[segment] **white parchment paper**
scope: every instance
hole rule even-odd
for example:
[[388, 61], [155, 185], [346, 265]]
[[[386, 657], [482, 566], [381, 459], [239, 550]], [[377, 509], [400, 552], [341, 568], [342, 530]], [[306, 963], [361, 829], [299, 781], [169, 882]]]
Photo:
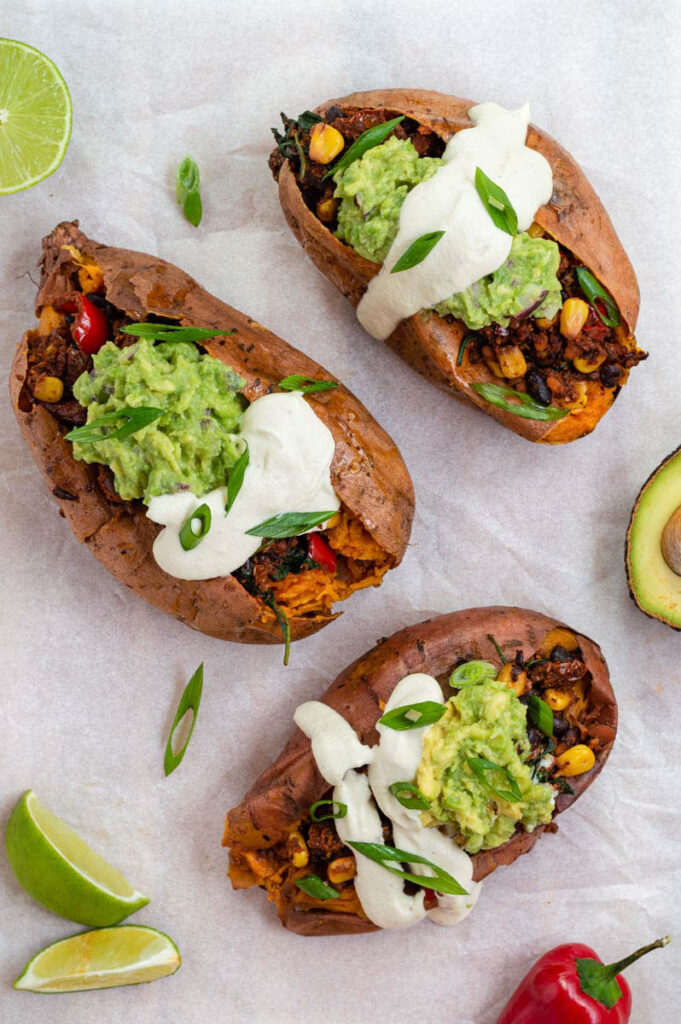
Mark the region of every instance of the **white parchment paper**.
[[[34, 286], [29, 279], [42, 237], [61, 219], [78, 217], [86, 233], [105, 242], [158, 253], [313, 356], [347, 382], [397, 440], [414, 477], [418, 506], [411, 548], [380, 590], [357, 595], [340, 621], [296, 647], [287, 670], [277, 648], [247, 648], [207, 639], [154, 610], [123, 588], [74, 540], [20, 438], [6, 396], [2, 398], [0, 554], [4, 648], [0, 714], [0, 817], [4, 821], [21, 792], [30, 786], [152, 899], [135, 919], [169, 932], [185, 960], [177, 977], [139, 988], [44, 999], [9, 988], [27, 959], [45, 944], [78, 930], [29, 901], [0, 854], [0, 1020], [9, 1024], [273, 1022], [493, 1024], [510, 991], [536, 957], [561, 940], [584, 940], [612, 960], [677, 927], [680, 847], [678, 703], [681, 690], [680, 636], [642, 615], [628, 598], [622, 555], [629, 510], [644, 478], [681, 439], [678, 304], [679, 5], [665, 0], [485, 0], [273, 2], [212, 0], [2, 0], [0, 34], [32, 43], [55, 59], [71, 89], [74, 107], [73, 139], [61, 170], [36, 188], [0, 200], [0, 342], [4, 367], [33, 315]], [[438, 392], [360, 329], [346, 301], [314, 270], [285, 226], [266, 161], [280, 109], [293, 113], [356, 89], [408, 85], [516, 105], [531, 101], [533, 119], [574, 153], [604, 201], [638, 272], [643, 296], [638, 339], [651, 353], [594, 435], [560, 450], [533, 446]], [[408, 932], [313, 940], [286, 933], [259, 891], [235, 895], [225, 879], [222, 817], [285, 743], [297, 704], [320, 695], [341, 668], [383, 636], [440, 611], [491, 603], [519, 604], [562, 617], [602, 643], [622, 712], [619, 737], [609, 764], [597, 782], [532, 854], [490, 878], [474, 913], [456, 930], [423, 925]], [[675, 944], [631, 969], [635, 1024], [677, 1021], [680, 930]], [[184, 764], [168, 781], [161, 774], [164, 742], [181, 689], [201, 659], [207, 677], [199, 720]], [[205, 215], [199, 231], [184, 221], [171, 193], [175, 166], [188, 151], [201, 165]]]

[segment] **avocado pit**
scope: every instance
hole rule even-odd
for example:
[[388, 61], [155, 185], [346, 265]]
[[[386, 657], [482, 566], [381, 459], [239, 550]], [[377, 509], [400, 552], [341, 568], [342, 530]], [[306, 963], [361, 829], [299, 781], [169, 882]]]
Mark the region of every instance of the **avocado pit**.
[[661, 544], [662, 553], [666, 563], [671, 570], [677, 575], [681, 576], [681, 504], [672, 514], [666, 524], [662, 533]]

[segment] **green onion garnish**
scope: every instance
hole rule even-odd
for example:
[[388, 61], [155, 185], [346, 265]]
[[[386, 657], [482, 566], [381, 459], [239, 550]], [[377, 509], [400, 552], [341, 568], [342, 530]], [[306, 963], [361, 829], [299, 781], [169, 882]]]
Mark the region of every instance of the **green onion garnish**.
[[275, 516], [245, 531], [248, 535], [270, 539], [282, 539], [302, 534], [327, 521], [337, 514], [336, 510], [320, 512], [284, 513]]
[[415, 240], [402, 254], [391, 269], [390, 274], [401, 272], [409, 269], [421, 263], [429, 254], [445, 233], [444, 229], [424, 234]]
[[473, 334], [469, 334], [461, 341], [456, 362], [457, 367], [462, 365], [466, 349], [471, 342], [477, 340], [477, 335]]
[[196, 327], [189, 327], [173, 324], [158, 324], [146, 321], [138, 323], [126, 325], [120, 328], [121, 332], [133, 336], [153, 340], [179, 342], [199, 342], [223, 335], [232, 335], [233, 331]]
[[283, 635], [285, 645], [283, 662], [284, 666], [288, 666], [290, 654], [291, 634], [290, 623], [289, 619], [285, 612], [277, 605], [272, 597], [267, 601], [274, 613]]
[[295, 883], [297, 887], [310, 896], [319, 900], [326, 900], [340, 898], [340, 893], [333, 887], [324, 882], [320, 877], [315, 874], [311, 874], [299, 879], [297, 879]]
[[[314, 822], [319, 822], [331, 819], [339, 819], [343, 818], [347, 815], [348, 809], [347, 804], [331, 799], [322, 799], [312, 804], [309, 809], [310, 819]], [[318, 814], [317, 809], [323, 806], [330, 806], [330, 810], [328, 813]]]
[[[450, 895], [469, 895], [468, 891], [461, 886], [449, 873], [421, 855], [378, 843], [357, 842], [347, 841], [346, 844], [371, 860], [379, 864], [392, 873], [424, 888]], [[395, 866], [396, 863], [422, 864], [428, 866], [434, 871], [434, 875], [419, 875], [404, 871]]]
[[425, 701], [402, 706], [393, 709], [385, 714], [379, 719], [378, 723], [395, 730], [400, 731], [416, 728], [420, 728], [438, 721], [446, 711], [446, 705], [432, 701]]
[[322, 181], [339, 171], [344, 169], [370, 149], [384, 142], [395, 127], [404, 120], [405, 114], [398, 117], [368, 129], [359, 136], [348, 150], [346, 150], [333, 167], [323, 176]]
[[408, 809], [421, 810], [427, 809], [431, 806], [429, 801], [416, 785], [407, 781], [401, 782], [397, 781], [389, 786], [389, 791], [398, 801], [403, 806]]
[[[516, 780], [507, 768], [500, 766], [485, 758], [481, 757], [467, 756], [466, 761], [474, 775], [483, 786], [502, 799], [510, 803], [517, 803], [523, 798]], [[486, 773], [491, 771], [498, 772], [505, 777], [509, 785], [509, 791], [498, 789], [487, 778]]]
[[506, 664], [508, 660], [503, 651], [501, 647], [495, 638], [492, 634], [487, 634], [487, 639], [491, 642], [495, 649], [499, 657], [502, 662], [502, 664]]
[[[117, 410], [103, 415], [83, 426], [76, 428], [65, 435], [65, 439], [72, 442], [91, 443], [106, 440], [121, 439], [137, 432], [164, 415], [164, 410], [150, 407], [124, 407]], [[123, 421], [120, 426], [107, 433], [101, 428]]]
[[475, 187], [492, 220], [497, 227], [513, 237], [517, 232], [518, 224], [516, 213], [505, 191], [485, 174], [479, 166], [475, 172]]
[[[620, 325], [620, 316], [616, 304], [609, 294], [586, 268], [578, 266], [575, 270], [575, 275], [582, 290], [602, 323], [609, 327], [616, 327]], [[600, 311], [597, 300], [601, 302], [605, 308], [605, 314]]]
[[[211, 525], [211, 511], [208, 504], [204, 503], [197, 507], [195, 511], [191, 513], [180, 530], [179, 537], [182, 548], [186, 551], [194, 549], [209, 532]], [[194, 530], [194, 524], [197, 520], [199, 524], [199, 530]]]
[[489, 662], [481, 660], [473, 660], [458, 666], [450, 675], [449, 684], [452, 688], [460, 689], [468, 686], [480, 684], [488, 680], [497, 678], [497, 670], [495, 666]]
[[230, 473], [227, 484], [227, 502], [225, 508], [225, 515], [230, 511], [241, 489], [246, 469], [249, 463], [250, 458], [248, 446], [246, 447], [237, 460]]
[[[166, 777], [178, 767], [184, 756], [194, 729], [202, 694], [203, 682], [203, 663], [201, 663], [191, 678], [182, 695], [173, 721], [165, 750], [164, 763], [164, 770]], [[178, 726], [184, 716], [188, 711], [192, 711], [192, 719], [185, 742], [177, 754], [173, 753], [172, 744], [173, 737]]]
[[279, 382], [280, 389], [288, 391], [300, 391], [305, 394], [308, 394], [333, 389], [338, 387], [339, 383], [335, 381], [321, 380], [293, 374], [286, 377]]
[[530, 693], [528, 700], [528, 713], [531, 720], [541, 732], [548, 736], [552, 736], [554, 729], [554, 720], [553, 711], [546, 702], [535, 693]]
[[569, 410], [548, 406], [543, 406], [537, 402], [528, 394], [516, 391], [510, 387], [489, 383], [475, 383], [470, 386], [474, 391], [490, 404], [520, 417], [540, 421], [552, 421], [560, 419], [568, 415]]
[[187, 156], [181, 162], [178, 169], [176, 183], [176, 197], [178, 204], [182, 206], [185, 217], [193, 226], [198, 227], [202, 217], [202, 202], [200, 192], [200, 178], [198, 166], [191, 157]]

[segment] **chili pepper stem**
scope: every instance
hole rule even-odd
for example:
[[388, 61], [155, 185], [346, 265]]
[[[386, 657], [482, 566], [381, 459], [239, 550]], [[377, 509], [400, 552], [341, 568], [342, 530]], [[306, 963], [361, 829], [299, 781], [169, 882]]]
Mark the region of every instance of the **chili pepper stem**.
[[652, 950], [665, 947], [672, 939], [669, 935], [659, 939], [654, 942], [639, 949], [629, 956], [615, 963], [607, 965], [603, 965], [608, 977], [614, 978], [629, 966]]

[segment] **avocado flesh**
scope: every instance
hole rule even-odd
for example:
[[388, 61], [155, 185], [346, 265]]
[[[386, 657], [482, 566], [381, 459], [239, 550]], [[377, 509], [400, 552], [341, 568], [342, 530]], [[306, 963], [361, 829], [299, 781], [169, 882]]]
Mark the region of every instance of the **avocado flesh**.
[[652, 475], [642, 489], [633, 510], [627, 540], [626, 562], [629, 584], [634, 601], [647, 614], [681, 630], [681, 577], [670, 569], [664, 559], [661, 548], [662, 535], [669, 518], [681, 504], [681, 449], [676, 449]]

